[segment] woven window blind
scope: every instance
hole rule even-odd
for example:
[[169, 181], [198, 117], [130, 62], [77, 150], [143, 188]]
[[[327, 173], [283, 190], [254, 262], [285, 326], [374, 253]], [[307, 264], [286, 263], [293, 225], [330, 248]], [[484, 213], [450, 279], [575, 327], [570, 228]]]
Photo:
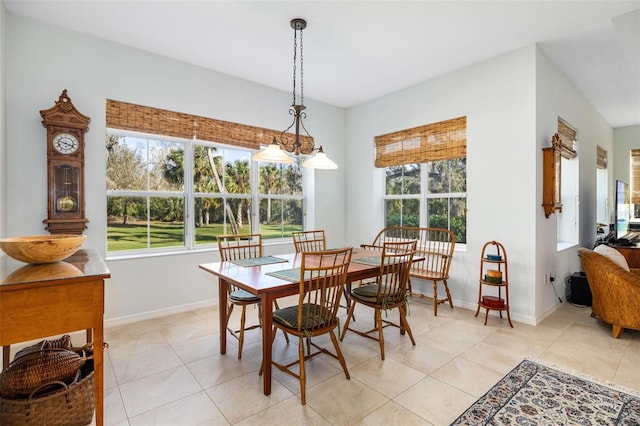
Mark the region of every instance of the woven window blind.
[[199, 140], [208, 141], [252, 149], [259, 149], [261, 145], [268, 145], [274, 137], [280, 138], [281, 132], [274, 130], [203, 117], [108, 99], [106, 103], [106, 126], [111, 128], [190, 139], [195, 138]]
[[631, 202], [634, 204], [640, 203], [640, 149], [632, 149], [631, 152]]
[[430, 124], [375, 137], [376, 153], [375, 166], [380, 168], [415, 163], [462, 158], [466, 156], [466, 116], [431, 124]]
[[602, 148], [599, 146], [597, 146], [597, 168], [600, 169], [606, 169], [607, 167], [607, 151]]
[[558, 133], [560, 137], [561, 143], [561, 154], [564, 158], [571, 159], [577, 157], [577, 153], [575, 149], [577, 146], [577, 131], [573, 128], [566, 122], [560, 118], [558, 118]]

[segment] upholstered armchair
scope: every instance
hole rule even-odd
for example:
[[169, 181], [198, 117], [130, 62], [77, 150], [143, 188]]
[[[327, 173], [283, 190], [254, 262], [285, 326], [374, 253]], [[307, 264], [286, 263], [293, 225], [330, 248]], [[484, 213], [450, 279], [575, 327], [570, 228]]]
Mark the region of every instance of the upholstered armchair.
[[617, 338], [621, 336], [624, 328], [640, 330], [640, 276], [630, 271], [606, 256], [585, 248], [579, 248], [578, 252], [587, 277], [593, 298], [591, 315], [598, 318], [607, 323], [612, 325], [612, 337]]

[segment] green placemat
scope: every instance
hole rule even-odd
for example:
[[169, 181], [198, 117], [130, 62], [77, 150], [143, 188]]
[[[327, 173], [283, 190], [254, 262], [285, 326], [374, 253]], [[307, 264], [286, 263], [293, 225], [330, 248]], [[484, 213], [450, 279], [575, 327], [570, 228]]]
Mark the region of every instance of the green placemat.
[[[381, 262], [381, 256], [373, 256], [369, 257], [366, 257], [354, 259], [352, 259], [351, 263], [357, 263], [376, 266], [380, 266]], [[399, 263], [402, 261], [394, 258], [387, 258], [386, 261], [386, 265]]]
[[[266, 275], [268, 275], [281, 279], [291, 282], [299, 282], [300, 276], [301, 268], [295, 268], [291, 269], [287, 269], [278, 271], [271, 272], [267, 272]], [[306, 271], [305, 276], [305, 280], [310, 279], [311, 277], [311, 271]]]
[[288, 262], [288, 260], [272, 256], [263, 256], [265, 257], [252, 258], [231, 260], [230, 262], [243, 267], [259, 266], [262, 265], [278, 263]]
[[370, 257], [355, 258], [350, 261], [356, 263], [358, 263], [368, 265], [380, 265], [381, 263], [381, 257], [379, 256], [372, 256]]

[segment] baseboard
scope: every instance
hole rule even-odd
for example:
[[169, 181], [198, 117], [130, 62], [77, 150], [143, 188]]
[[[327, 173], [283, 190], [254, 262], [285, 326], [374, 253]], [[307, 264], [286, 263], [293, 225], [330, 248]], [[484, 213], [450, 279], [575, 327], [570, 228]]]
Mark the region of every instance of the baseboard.
[[106, 328], [119, 326], [170, 315], [189, 311], [213, 306], [218, 304], [217, 299], [211, 299], [209, 300], [201, 301], [189, 304], [179, 305], [157, 310], [150, 311], [108, 319], [104, 321], [104, 327]]

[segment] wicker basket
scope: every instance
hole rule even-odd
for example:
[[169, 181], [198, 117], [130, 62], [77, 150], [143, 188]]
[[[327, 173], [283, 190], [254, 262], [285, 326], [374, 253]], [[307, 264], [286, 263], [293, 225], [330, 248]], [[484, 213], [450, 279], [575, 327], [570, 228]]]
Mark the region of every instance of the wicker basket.
[[13, 399], [26, 398], [43, 385], [52, 382], [61, 381], [69, 384], [74, 378], [77, 372], [87, 359], [68, 349], [56, 348], [32, 351], [16, 359], [5, 369], [0, 374], [0, 396]]
[[[0, 398], [0, 419], [2, 426], [40, 426], [44, 425], [51, 426], [83, 426], [92, 423], [94, 408], [94, 382], [93, 361], [89, 359], [80, 370], [79, 380], [69, 385], [62, 382], [55, 382], [61, 389], [39, 397], [30, 396], [26, 399], [12, 399]], [[44, 386], [51, 386], [55, 383], [49, 383]]]
[[60, 348], [73, 350], [70, 335], [65, 335], [57, 339], [51, 340], [43, 340], [31, 346], [24, 348], [16, 353], [14, 357], [14, 360], [30, 353], [45, 349]]

